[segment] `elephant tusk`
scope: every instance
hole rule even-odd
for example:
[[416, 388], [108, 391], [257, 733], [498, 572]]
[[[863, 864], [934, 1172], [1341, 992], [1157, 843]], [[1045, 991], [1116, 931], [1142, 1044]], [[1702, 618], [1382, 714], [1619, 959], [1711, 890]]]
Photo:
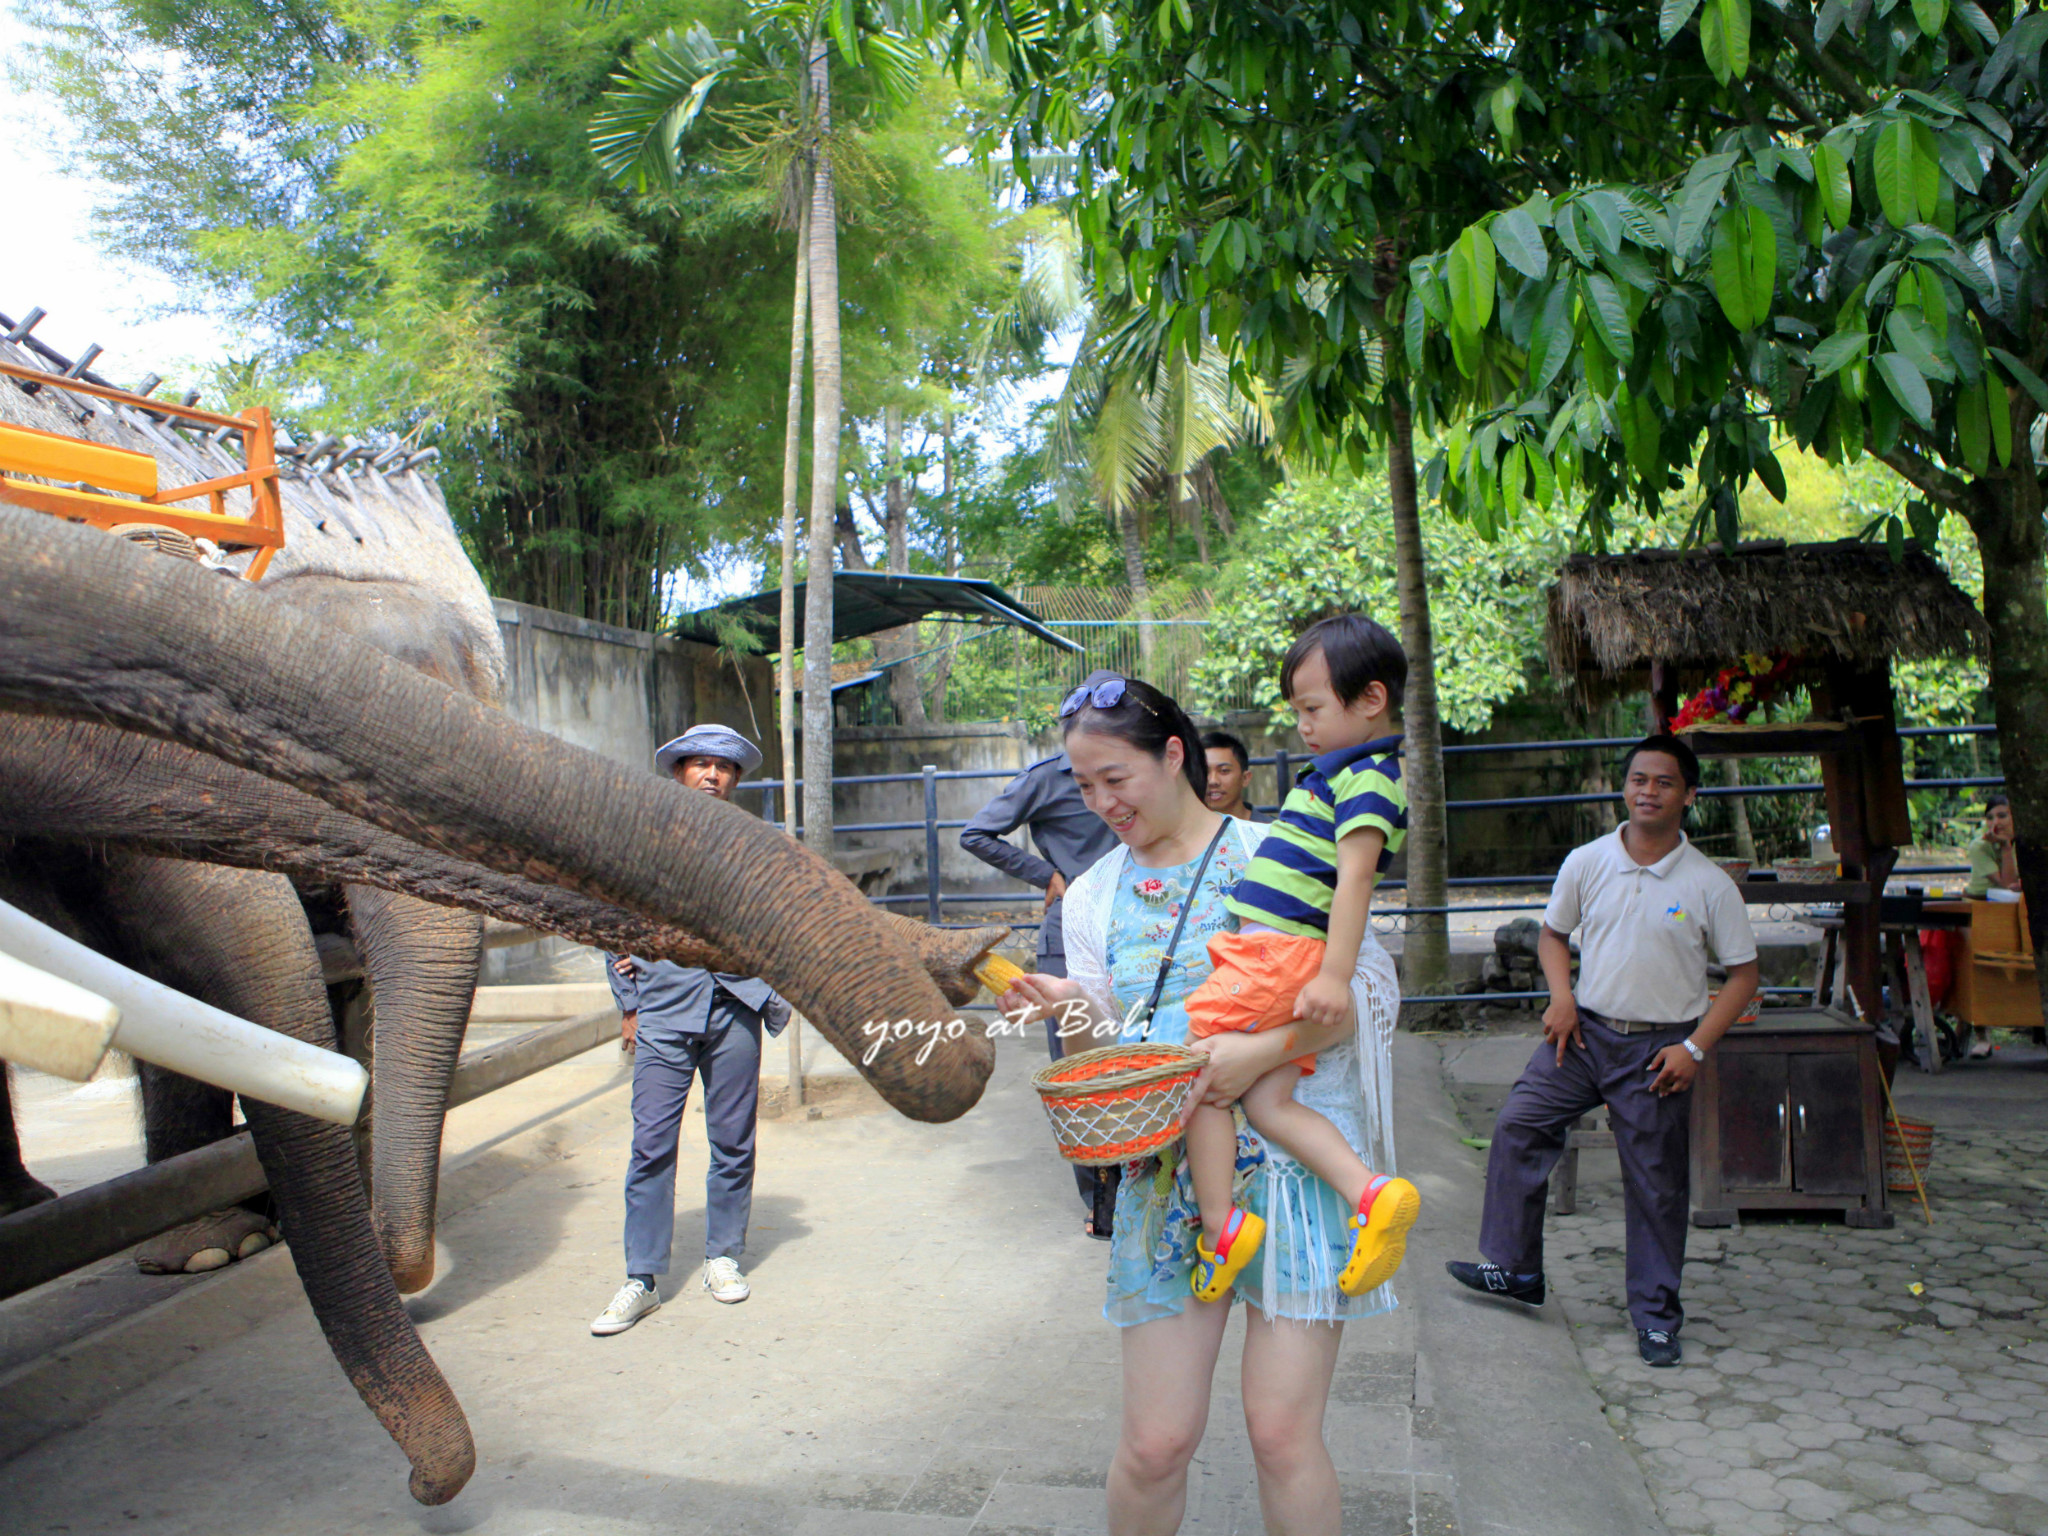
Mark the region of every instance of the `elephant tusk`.
[[74, 1081], [86, 1081], [97, 1070], [113, 1039], [120, 1011], [104, 998], [4, 953], [0, 953], [0, 1058]]
[[359, 1116], [369, 1079], [363, 1067], [352, 1059], [243, 1020], [136, 973], [61, 934], [5, 902], [0, 902], [0, 951], [104, 1000], [119, 1012], [112, 1026], [111, 1045], [141, 1060], [278, 1107], [345, 1126], [353, 1125]]

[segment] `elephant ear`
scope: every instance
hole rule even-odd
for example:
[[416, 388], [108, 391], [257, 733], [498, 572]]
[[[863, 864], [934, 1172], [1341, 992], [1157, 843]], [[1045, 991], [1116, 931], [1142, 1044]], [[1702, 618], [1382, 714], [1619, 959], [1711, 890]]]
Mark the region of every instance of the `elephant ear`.
[[978, 1098], [993, 1067], [993, 1042], [959, 1018], [900, 934], [831, 866], [754, 816], [530, 729], [380, 653], [206, 571], [134, 552], [101, 533], [16, 507], [0, 507], [0, 537], [11, 553], [0, 573], [0, 700], [15, 708], [99, 719], [174, 741], [280, 781], [403, 836], [509, 874], [581, 891], [700, 936], [767, 981], [822, 1030], [894, 1108], [917, 1120], [944, 1121], [964, 1113]]

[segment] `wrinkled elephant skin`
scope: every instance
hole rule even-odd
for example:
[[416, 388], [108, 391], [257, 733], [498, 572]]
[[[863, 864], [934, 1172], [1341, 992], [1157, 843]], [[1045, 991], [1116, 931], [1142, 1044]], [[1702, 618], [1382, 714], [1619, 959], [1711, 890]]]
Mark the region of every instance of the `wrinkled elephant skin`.
[[979, 1095], [993, 1062], [990, 1042], [958, 1021], [908, 948], [835, 870], [751, 816], [526, 729], [375, 651], [265, 603], [258, 593], [21, 509], [0, 508], [0, 531], [13, 557], [0, 571], [0, 695], [13, 707], [118, 721], [289, 783], [346, 811], [441, 851], [546, 884], [560, 884], [697, 933], [769, 981], [821, 1027], [893, 1106], [914, 1118], [943, 1121], [966, 1111]]

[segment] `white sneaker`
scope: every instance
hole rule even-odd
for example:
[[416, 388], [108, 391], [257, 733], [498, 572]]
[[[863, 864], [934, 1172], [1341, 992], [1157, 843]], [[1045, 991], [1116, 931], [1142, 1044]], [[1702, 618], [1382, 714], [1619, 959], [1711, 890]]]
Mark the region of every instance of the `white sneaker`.
[[629, 1329], [642, 1317], [656, 1309], [662, 1304], [657, 1290], [647, 1288], [638, 1279], [629, 1279], [619, 1290], [612, 1300], [591, 1324], [591, 1334], [599, 1336], [613, 1335]]
[[703, 1273], [703, 1285], [716, 1301], [730, 1304], [745, 1301], [750, 1294], [750, 1287], [735, 1260], [729, 1257], [719, 1257], [706, 1261]]

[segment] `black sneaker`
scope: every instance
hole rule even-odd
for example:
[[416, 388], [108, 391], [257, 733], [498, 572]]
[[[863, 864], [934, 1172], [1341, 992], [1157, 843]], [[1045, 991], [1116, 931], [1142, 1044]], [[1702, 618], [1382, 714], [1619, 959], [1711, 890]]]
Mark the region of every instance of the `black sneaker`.
[[1644, 1362], [1651, 1367], [1674, 1367], [1682, 1361], [1682, 1347], [1676, 1335], [1664, 1329], [1639, 1330], [1639, 1351]]
[[1461, 1284], [1474, 1291], [1535, 1306], [1543, 1303], [1546, 1296], [1545, 1282], [1541, 1272], [1530, 1275], [1513, 1274], [1492, 1263], [1446, 1262], [1446, 1271]]

